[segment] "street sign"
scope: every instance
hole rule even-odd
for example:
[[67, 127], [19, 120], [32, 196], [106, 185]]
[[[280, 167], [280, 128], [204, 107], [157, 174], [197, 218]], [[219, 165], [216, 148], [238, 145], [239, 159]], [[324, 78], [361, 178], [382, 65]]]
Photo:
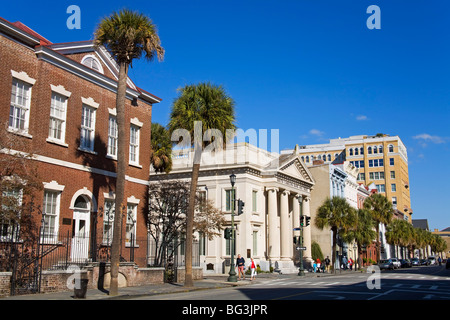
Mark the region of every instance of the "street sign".
[[300, 231], [300, 228], [295, 228], [292, 230], [296, 231]]
[[306, 247], [296, 247], [296, 250], [304, 250], [302, 251], [306, 250]]

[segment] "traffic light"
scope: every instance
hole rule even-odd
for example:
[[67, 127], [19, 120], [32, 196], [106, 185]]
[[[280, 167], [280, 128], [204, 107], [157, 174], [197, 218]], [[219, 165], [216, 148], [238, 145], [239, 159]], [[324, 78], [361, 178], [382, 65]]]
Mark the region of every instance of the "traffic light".
[[306, 219], [306, 226], [309, 226], [310, 225], [310, 221], [311, 217], [307, 216], [305, 217]]
[[228, 240], [231, 239], [232, 235], [232, 229], [230, 228], [226, 228], [224, 234], [224, 238]]
[[242, 200], [239, 199], [238, 202], [238, 210], [237, 214], [238, 216], [244, 213], [243, 211], [245, 204]]
[[300, 226], [303, 227], [304, 225], [304, 220], [305, 216], [301, 215], [300, 218]]

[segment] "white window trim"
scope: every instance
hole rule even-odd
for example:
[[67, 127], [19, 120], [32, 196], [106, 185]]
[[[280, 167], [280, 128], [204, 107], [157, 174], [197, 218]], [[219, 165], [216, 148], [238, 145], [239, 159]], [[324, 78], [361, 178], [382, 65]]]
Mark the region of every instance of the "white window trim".
[[[53, 243], [58, 240], [59, 228], [59, 223], [61, 212], [61, 196], [63, 188], [64, 190], [64, 186], [59, 185], [56, 181], [52, 181], [52, 182], [48, 184], [44, 183], [44, 200], [45, 198], [45, 192], [50, 191], [48, 192], [53, 192], [57, 193], [56, 200], [56, 205], [55, 212], [56, 210], [55, 218], [55, 222], [54, 231], [53, 235], [49, 235], [45, 233], [45, 229], [44, 231], [43, 238], [41, 239], [44, 243], [47, 242]], [[62, 190], [57, 190], [61, 189], [62, 186]]]
[[[80, 63], [96, 71], [102, 73], [100, 74], [104, 74], [104, 70], [102, 65], [99, 60], [95, 55], [85, 55]], [[97, 63], [99, 67], [99, 70], [95, 70], [95, 69], [88, 66], [84, 64], [85, 60], [89, 59], [87, 58], [93, 58]]]
[[[61, 139], [57, 139], [49, 136], [46, 140], [47, 142], [59, 145], [64, 147], [68, 147], [68, 145], [65, 141], [66, 135], [67, 120], [68, 106], [68, 100], [71, 96], [71, 92], [67, 91], [62, 85], [56, 86], [51, 84], [52, 94], [55, 93], [65, 97], [64, 106], [65, 110], [64, 111], [64, 120], [61, 131], [62, 133]], [[51, 115], [50, 113], [50, 117], [51, 119]]]
[[11, 70], [12, 77], [16, 78], [17, 79], [25, 82], [31, 85], [32, 86], [36, 83], [36, 79], [29, 77], [27, 73], [23, 71], [21, 72], [17, 72], [13, 70]]
[[[118, 141], [118, 133], [117, 131], [117, 136], [115, 137], [116, 141], [116, 147], [115, 145], [116, 153], [117, 154], [113, 154], [109, 153], [110, 146], [109, 146], [110, 128], [110, 119], [113, 118], [115, 119], [116, 127], [117, 125], [117, 119], [115, 114], [112, 114], [110, 111], [110, 115], [108, 118], [108, 138], [107, 149], [107, 153], [106, 158], [117, 160], [117, 155]], [[111, 110], [110, 108], [109, 110]], [[118, 128], [117, 129], [118, 131]]]
[[[139, 164], [140, 152], [140, 129], [142, 128], [134, 125], [131, 125], [130, 128], [130, 137], [129, 150], [129, 164], [137, 167], [141, 168], [143, 167]], [[136, 143], [135, 145], [136, 149], [135, 156], [136, 160], [134, 161], [131, 160], [131, 131], [133, 127], [134, 126], [136, 130]]]
[[29, 75], [25, 72], [17, 72], [11, 69], [11, 73], [13, 78], [11, 82], [11, 86], [14, 79], [24, 82], [30, 86], [28, 94], [27, 104], [25, 107], [27, 110], [25, 117], [24, 129], [17, 129], [13, 128], [8, 125], [8, 131], [15, 134], [23, 136], [29, 138], [33, 138], [31, 137], [33, 136], [28, 133], [29, 127], [31, 107], [32, 87], [35, 84], [36, 80], [28, 76]]
[[81, 151], [87, 152], [89, 153], [96, 154], [98, 153], [94, 151], [95, 143], [95, 134], [96, 120], [96, 116], [98, 105], [97, 103], [97, 108], [87, 103], [83, 100], [85, 98], [82, 98], [83, 103], [82, 104], [82, 115], [83, 113], [83, 109], [85, 106], [89, 108], [93, 109], [91, 123], [92, 121], [92, 128], [88, 128], [92, 130], [92, 147], [91, 149], [82, 147], [81, 144], [81, 131], [83, 126], [83, 122], [81, 125], [80, 130], [80, 145], [78, 149]]

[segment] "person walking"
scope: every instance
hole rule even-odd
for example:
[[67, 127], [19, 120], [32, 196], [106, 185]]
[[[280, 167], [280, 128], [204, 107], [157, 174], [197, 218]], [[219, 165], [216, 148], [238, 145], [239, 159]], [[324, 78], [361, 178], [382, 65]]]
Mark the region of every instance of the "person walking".
[[329, 256], [327, 256], [324, 261], [325, 261], [326, 271], [328, 274], [330, 271], [330, 266], [331, 262], [329, 258]]
[[316, 262], [317, 266], [317, 270], [320, 274], [321, 265], [321, 261], [320, 258], [317, 258]]
[[245, 265], [245, 260], [239, 253], [236, 261], [236, 265], [238, 268], [238, 276], [240, 281], [241, 279], [241, 273], [243, 277], [243, 280], [245, 280], [245, 271], [244, 273]]
[[251, 260], [250, 266], [251, 272], [251, 281], [255, 280], [256, 274], [257, 274], [256, 269], [256, 265], [252, 257]]

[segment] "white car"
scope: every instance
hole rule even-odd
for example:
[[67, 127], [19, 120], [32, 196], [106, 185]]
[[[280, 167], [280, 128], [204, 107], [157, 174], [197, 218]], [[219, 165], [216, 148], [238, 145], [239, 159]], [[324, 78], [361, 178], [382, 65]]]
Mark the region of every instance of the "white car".
[[436, 263], [436, 258], [433, 256], [429, 256], [431, 257], [428, 257], [429, 264], [431, 265], [435, 265]]
[[401, 262], [396, 258], [391, 258], [392, 262], [393, 262], [394, 268], [401, 268]]

